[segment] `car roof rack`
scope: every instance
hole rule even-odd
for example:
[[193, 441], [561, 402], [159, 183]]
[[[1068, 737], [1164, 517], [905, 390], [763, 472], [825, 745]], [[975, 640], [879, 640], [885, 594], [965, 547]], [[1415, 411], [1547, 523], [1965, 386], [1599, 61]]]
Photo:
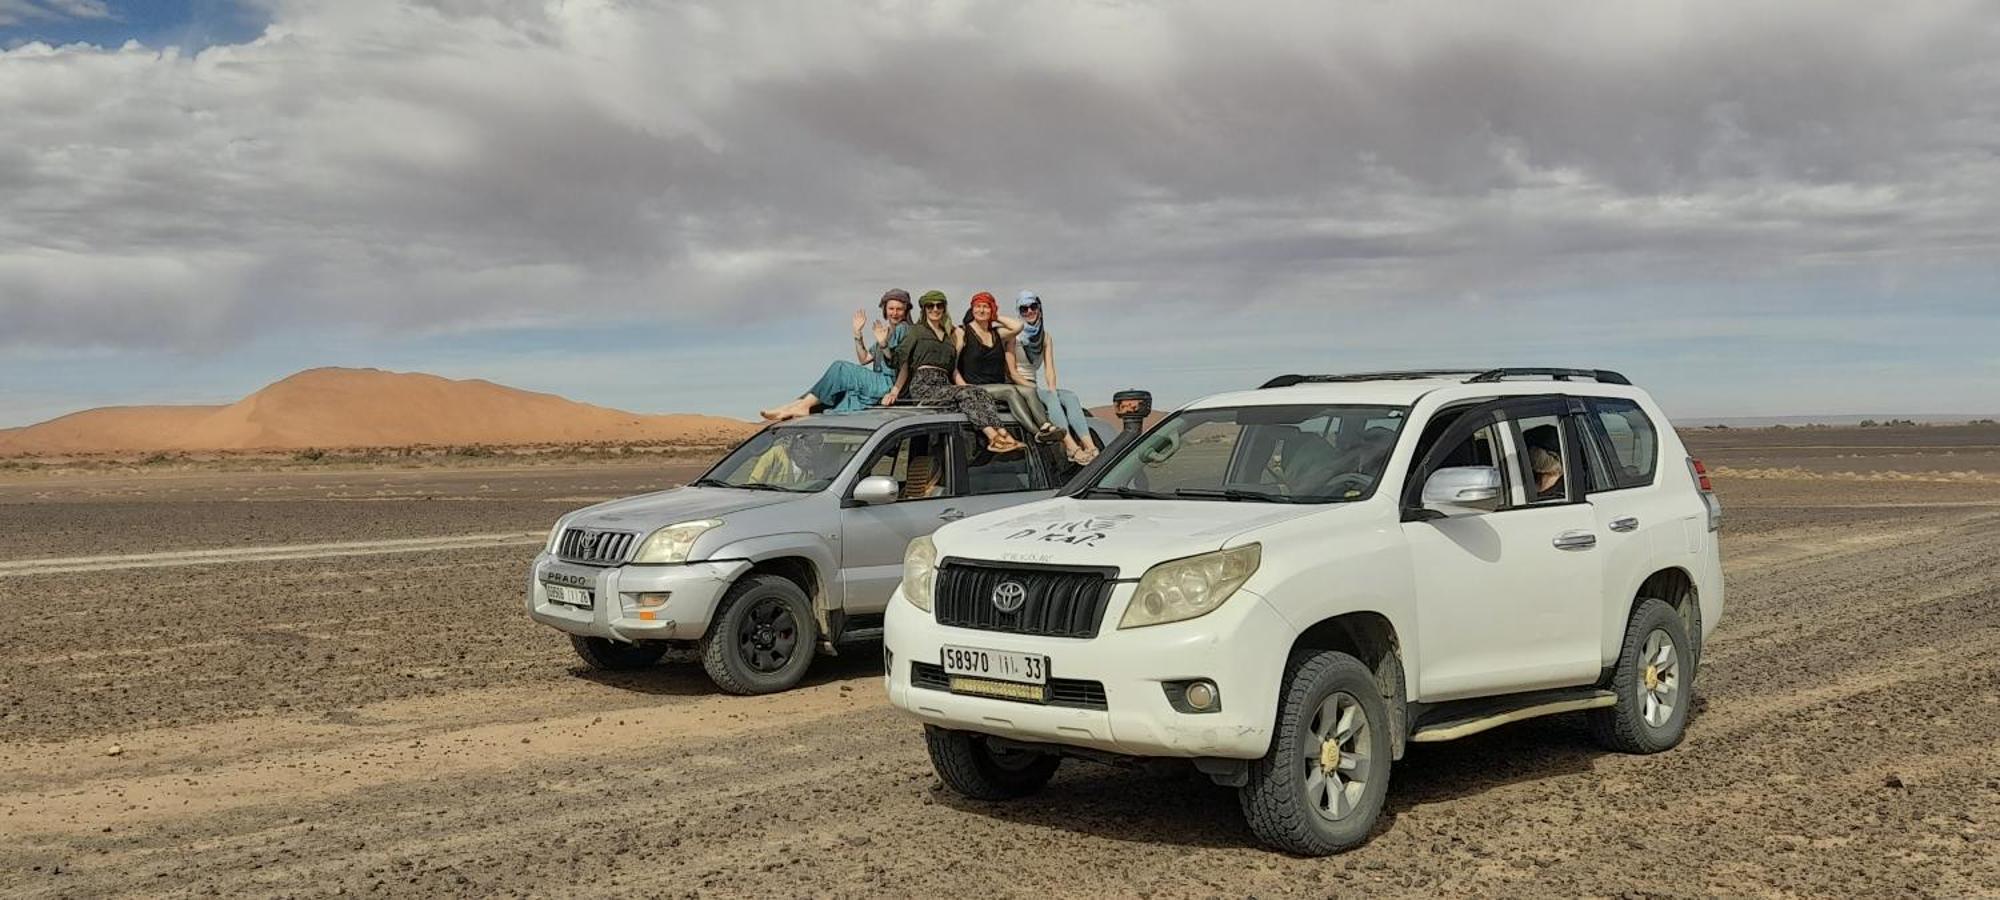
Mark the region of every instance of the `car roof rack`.
[[1632, 384], [1625, 376], [1615, 371], [1594, 369], [1532, 367], [1507, 367], [1488, 370], [1467, 379], [1467, 383], [1486, 383], [1497, 382], [1510, 378], [1546, 378], [1561, 381], [1589, 379], [1603, 384], [1628, 385]]
[[1288, 387], [1303, 384], [1344, 383], [1389, 380], [1461, 379], [1466, 383], [1491, 383], [1513, 378], [1543, 378], [1564, 381], [1579, 379], [1590, 379], [1602, 384], [1631, 385], [1630, 381], [1618, 372], [1600, 369], [1536, 367], [1506, 367], [1486, 369], [1469, 368], [1451, 369], [1424, 369], [1332, 374], [1286, 374], [1275, 377], [1261, 385], [1260, 389]]
[[1467, 368], [1463, 369], [1428, 369], [1332, 374], [1288, 374], [1275, 377], [1263, 384], [1260, 389], [1286, 387], [1302, 384], [1339, 383], [1384, 380], [1421, 380], [1458, 377], [1478, 374], [1486, 370]]

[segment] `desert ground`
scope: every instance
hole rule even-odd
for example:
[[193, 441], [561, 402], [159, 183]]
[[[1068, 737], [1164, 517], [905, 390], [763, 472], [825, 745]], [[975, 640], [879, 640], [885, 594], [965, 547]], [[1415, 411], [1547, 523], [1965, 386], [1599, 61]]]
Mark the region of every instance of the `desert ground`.
[[577, 505], [681, 482], [695, 467], [661, 460], [451, 468], [306, 468], [290, 471], [0, 471], [0, 894], [19, 896], [185, 895], [1324, 896], [1354, 892], [1414, 896], [2000, 896], [2000, 427], [1687, 432], [1687, 439], [1714, 468], [1726, 507], [1727, 613], [1703, 660], [1696, 717], [1681, 748], [1643, 759], [1600, 752], [1571, 717], [1518, 724], [1455, 743], [1417, 746], [1395, 770], [1386, 817], [1372, 842], [1337, 859], [1299, 860], [1259, 849], [1240, 820], [1233, 793], [1186, 774], [1069, 763], [1046, 795], [1005, 806], [960, 800], [933, 777], [915, 726], [886, 707], [873, 646], [819, 662], [802, 690], [762, 699], [719, 695], [693, 667], [612, 677], [584, 671], [559, 635], [528, 622], [520, 608], [527, 562], [555, 515]]

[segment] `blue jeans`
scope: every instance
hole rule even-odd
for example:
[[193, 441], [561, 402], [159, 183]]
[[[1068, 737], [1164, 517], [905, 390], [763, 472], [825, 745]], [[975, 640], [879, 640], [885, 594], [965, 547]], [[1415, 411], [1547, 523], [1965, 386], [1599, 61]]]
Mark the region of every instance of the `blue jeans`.
[[1037, 387], [1037, 395], [1047, 409], [1050, 422], [1060, 428], [1066, 430], [1087, 446], [1094, 445], [1095, 439], [1088, 429], [1088, 419], [1077, 395], [1067, 389], [1053, 390]]
[[850, 361], [834, 361], [809, 391], [830, 412], [854, 412], [878, 405], [894, 384], [894, 374], [885, 374]]

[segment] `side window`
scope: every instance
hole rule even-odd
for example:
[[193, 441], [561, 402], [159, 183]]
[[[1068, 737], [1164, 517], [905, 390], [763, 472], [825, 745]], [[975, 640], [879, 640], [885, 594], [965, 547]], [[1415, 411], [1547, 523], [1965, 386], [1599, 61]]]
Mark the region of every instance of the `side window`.
[[886, 476], [895, 479], [901, 486], [900, 500], [905, 501], [950, 497], [948, 442], [945, 432], [914, 430], [891, 439], [877, 454], [865, 471], [868, 476]]
[[1616, 487], [1638, 487], [1653, 484], [1658, 456], [1658, 434], [1649, 418], [1635, 402], [1615, 397], [1589, 400], [1590, 418], [1604, 443]]
[[1553, 414], [1520, 417], [1513, 420], [1519, 441], [1519, 474], [1525, 489], [1525, 502], [1529, 505], [1566, 502], [1569, 498], [1568, 474], [1578, 451], [1571, 444], [1568, 431], [1562, 427], [1562, 416]]
[[[1049, 489], [1050, 485], [1044, 472], [1029, 451], [998, 455], [986, 449], [984, 440], [968, 427], [960, 431], [960, 441], [966, 455], [966, 495], [973, 496]], [[1018, 441], [1024, 439], [1017, 429], [1009, 428]]]

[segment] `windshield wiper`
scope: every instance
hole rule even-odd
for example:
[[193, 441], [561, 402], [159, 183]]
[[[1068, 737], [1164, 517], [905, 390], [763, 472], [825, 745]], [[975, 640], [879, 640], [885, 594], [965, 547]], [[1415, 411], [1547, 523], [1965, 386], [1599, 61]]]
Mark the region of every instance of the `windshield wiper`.
[[1098, 494], [1108, 494], [1126, 499], [1170, 499], [1169, 495], [1122, 486], [1120, 487], [1092, 487], [1082, 492], [1079, 497], [1086, 498]]
[[1294, 503], [1305, 502], [1300, 499], [1282, 495], [1263, 492], [1230, 488], [1232, 489], [1177, 489], [1173, 494], [1178, 497], [1204, 499], [1209, 498], [1240, 501], [1279, 503]]
[[775, 485], [763, 483], [732, 483], [715, 479], [704, 478], [688, 483], [692, 486], [717, 487], [759, 491], [794, 492], [790, 489]]

